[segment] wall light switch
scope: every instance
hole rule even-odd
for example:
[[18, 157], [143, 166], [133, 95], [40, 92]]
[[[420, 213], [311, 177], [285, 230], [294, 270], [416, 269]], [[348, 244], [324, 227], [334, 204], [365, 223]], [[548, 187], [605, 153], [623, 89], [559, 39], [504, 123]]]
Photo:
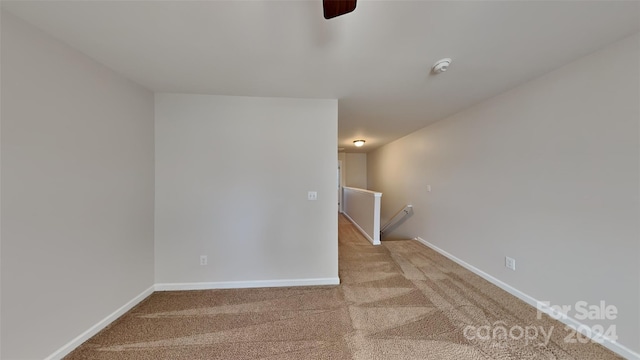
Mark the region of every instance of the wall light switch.
[[309, 191], [308, 194], [308, 200], [312, 200], [313, 201], [317, 200], [317, 192], [315, 191]]

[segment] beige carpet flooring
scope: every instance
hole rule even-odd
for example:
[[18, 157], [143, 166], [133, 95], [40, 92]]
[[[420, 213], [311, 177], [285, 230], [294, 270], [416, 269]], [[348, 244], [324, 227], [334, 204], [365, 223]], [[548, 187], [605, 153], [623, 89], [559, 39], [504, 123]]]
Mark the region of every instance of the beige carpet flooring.
[[[347, 220], [339, 218], [339, 258], [341, 285], [336, 286], [157, 292], [68, 355], [66, 359], [309, 359], [348, 359], [361, 360], [384, 359], [555, 359], [598, 360], [619, 358], [601, 346], [593, 343], [567, 343], [563, 340], [569, 334], [563, 325], [546, 317], [537, 320], [536, 310], [431, 250], [412, 240], [388, 241], [377, 247], [365, 240]], [[547, 335], [553, 328], [549, 341], [545, 341], [541, 330], [535, 338], [533, 328], [542, 328]], [[518, 329], [528, 329], [528, 336], [522, 336]], [[501, 327], [512, 334], [495, 330]], [[486, 331], [476, 332], [482, 325]]]

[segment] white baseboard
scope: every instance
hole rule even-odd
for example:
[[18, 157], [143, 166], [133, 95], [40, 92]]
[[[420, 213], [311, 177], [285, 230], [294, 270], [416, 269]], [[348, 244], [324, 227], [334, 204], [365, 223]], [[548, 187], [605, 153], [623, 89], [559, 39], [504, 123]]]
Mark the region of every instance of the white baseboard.
[[370, 235], [366, 233], [366, 231], [359, 226], [345, 211], [343, 214], [362, 234], [364, 236], [374, 245], [379, 245], [381, 244], [380, 241], [375, 241]]
[[47, 360], [54, 360], [61, 359], [83, 343], [95, 335], [107, 326], [138, 304], [154, 292], [154, 286], [151, 286], [106, 317], [78, 336], [44, 359]]
[[340, 279], [337, 277], [333, 278], [321, 278], [301, 279], [279, 280], [236, 281], [212, 282], [182, 283], [159, 283], [155, 285], [155, 290], [158, 291], [195, 290], [226, 289], [251, 288], [272, 287], [314, 286], [323, 285], [336, 285], [340, 284]]
[[339, 277], [333, 278], [318, 278], [304, 279], [282, 280], [239, 281], [235, 282], [213, 282], [191, 283], [174, 283], [156, 284], [150, 287], [87, 330], [44, 359], [47, 360], [56, 360], [61, 359], [83, 343], [95, 335], [114, 321], [145, 299], [155, 291], [188, 290], [219, 289], [246, 288], [269, 287], [312, 286], [323, 285], [337, 285], [341, 283]]
[[[520, 299], [544, 313], [549, 315], [565, 324], [577, 329], [583, 329], [588, 327], [572, 317], [566, 316], [562, 316], [553, 309], [545, 305], [540, 301], [496, 278], [447, 252], [419, 237], [416, 237], [415, 240], [446, 257], [463, 267], [502, 289]], [[640, 360], [640, 354], [609, 338], [602, 336], [595, 336], [597, 341], [610, 350], [627, 359]], [[582, 332], [586, 336], [592, 335]]]

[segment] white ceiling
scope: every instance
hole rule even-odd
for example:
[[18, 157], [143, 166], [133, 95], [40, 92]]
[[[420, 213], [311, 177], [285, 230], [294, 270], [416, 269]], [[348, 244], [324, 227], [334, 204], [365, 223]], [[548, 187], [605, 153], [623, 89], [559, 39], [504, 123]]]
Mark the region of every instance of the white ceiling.
[[[639, 2], [523, 1], [388, 1], [360, 0], [354, 13], [330, 20], [323, 19], [321, 0], [297, 1], [145, 1], [2, 1], [2, 8], [42, 29], [116, 71], [156, 92], [176, 92], [275, 97], [339, 98], [339, 146], [355, 152], [352, 141], [358, 138], [366, 139], [365, 152], [373, 149], [596, 50], [614, 41], [640, 30]], [[429, 73], [432, 64], [442, 57], [454, 58], [449, 72], [436, 76]]]

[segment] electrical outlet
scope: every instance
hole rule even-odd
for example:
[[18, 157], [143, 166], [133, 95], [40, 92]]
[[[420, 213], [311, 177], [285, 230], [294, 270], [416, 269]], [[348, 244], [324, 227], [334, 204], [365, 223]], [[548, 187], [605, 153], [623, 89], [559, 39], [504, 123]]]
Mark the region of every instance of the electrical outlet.
[[509, 257], [505, 257], [505, 267], [506, 267], [514, 271], [516, 270], [516, 266], [515, 259]]
[[308, 200], [314, 201], [317, 200], [318, 196], [318, 195], [316, 191], [309, 191], [308, 194]]
[[207, 255], [201, 255], [200, 258], [200, 265], [203, 266], [207, 265], [208, 261], [208, 259]]

